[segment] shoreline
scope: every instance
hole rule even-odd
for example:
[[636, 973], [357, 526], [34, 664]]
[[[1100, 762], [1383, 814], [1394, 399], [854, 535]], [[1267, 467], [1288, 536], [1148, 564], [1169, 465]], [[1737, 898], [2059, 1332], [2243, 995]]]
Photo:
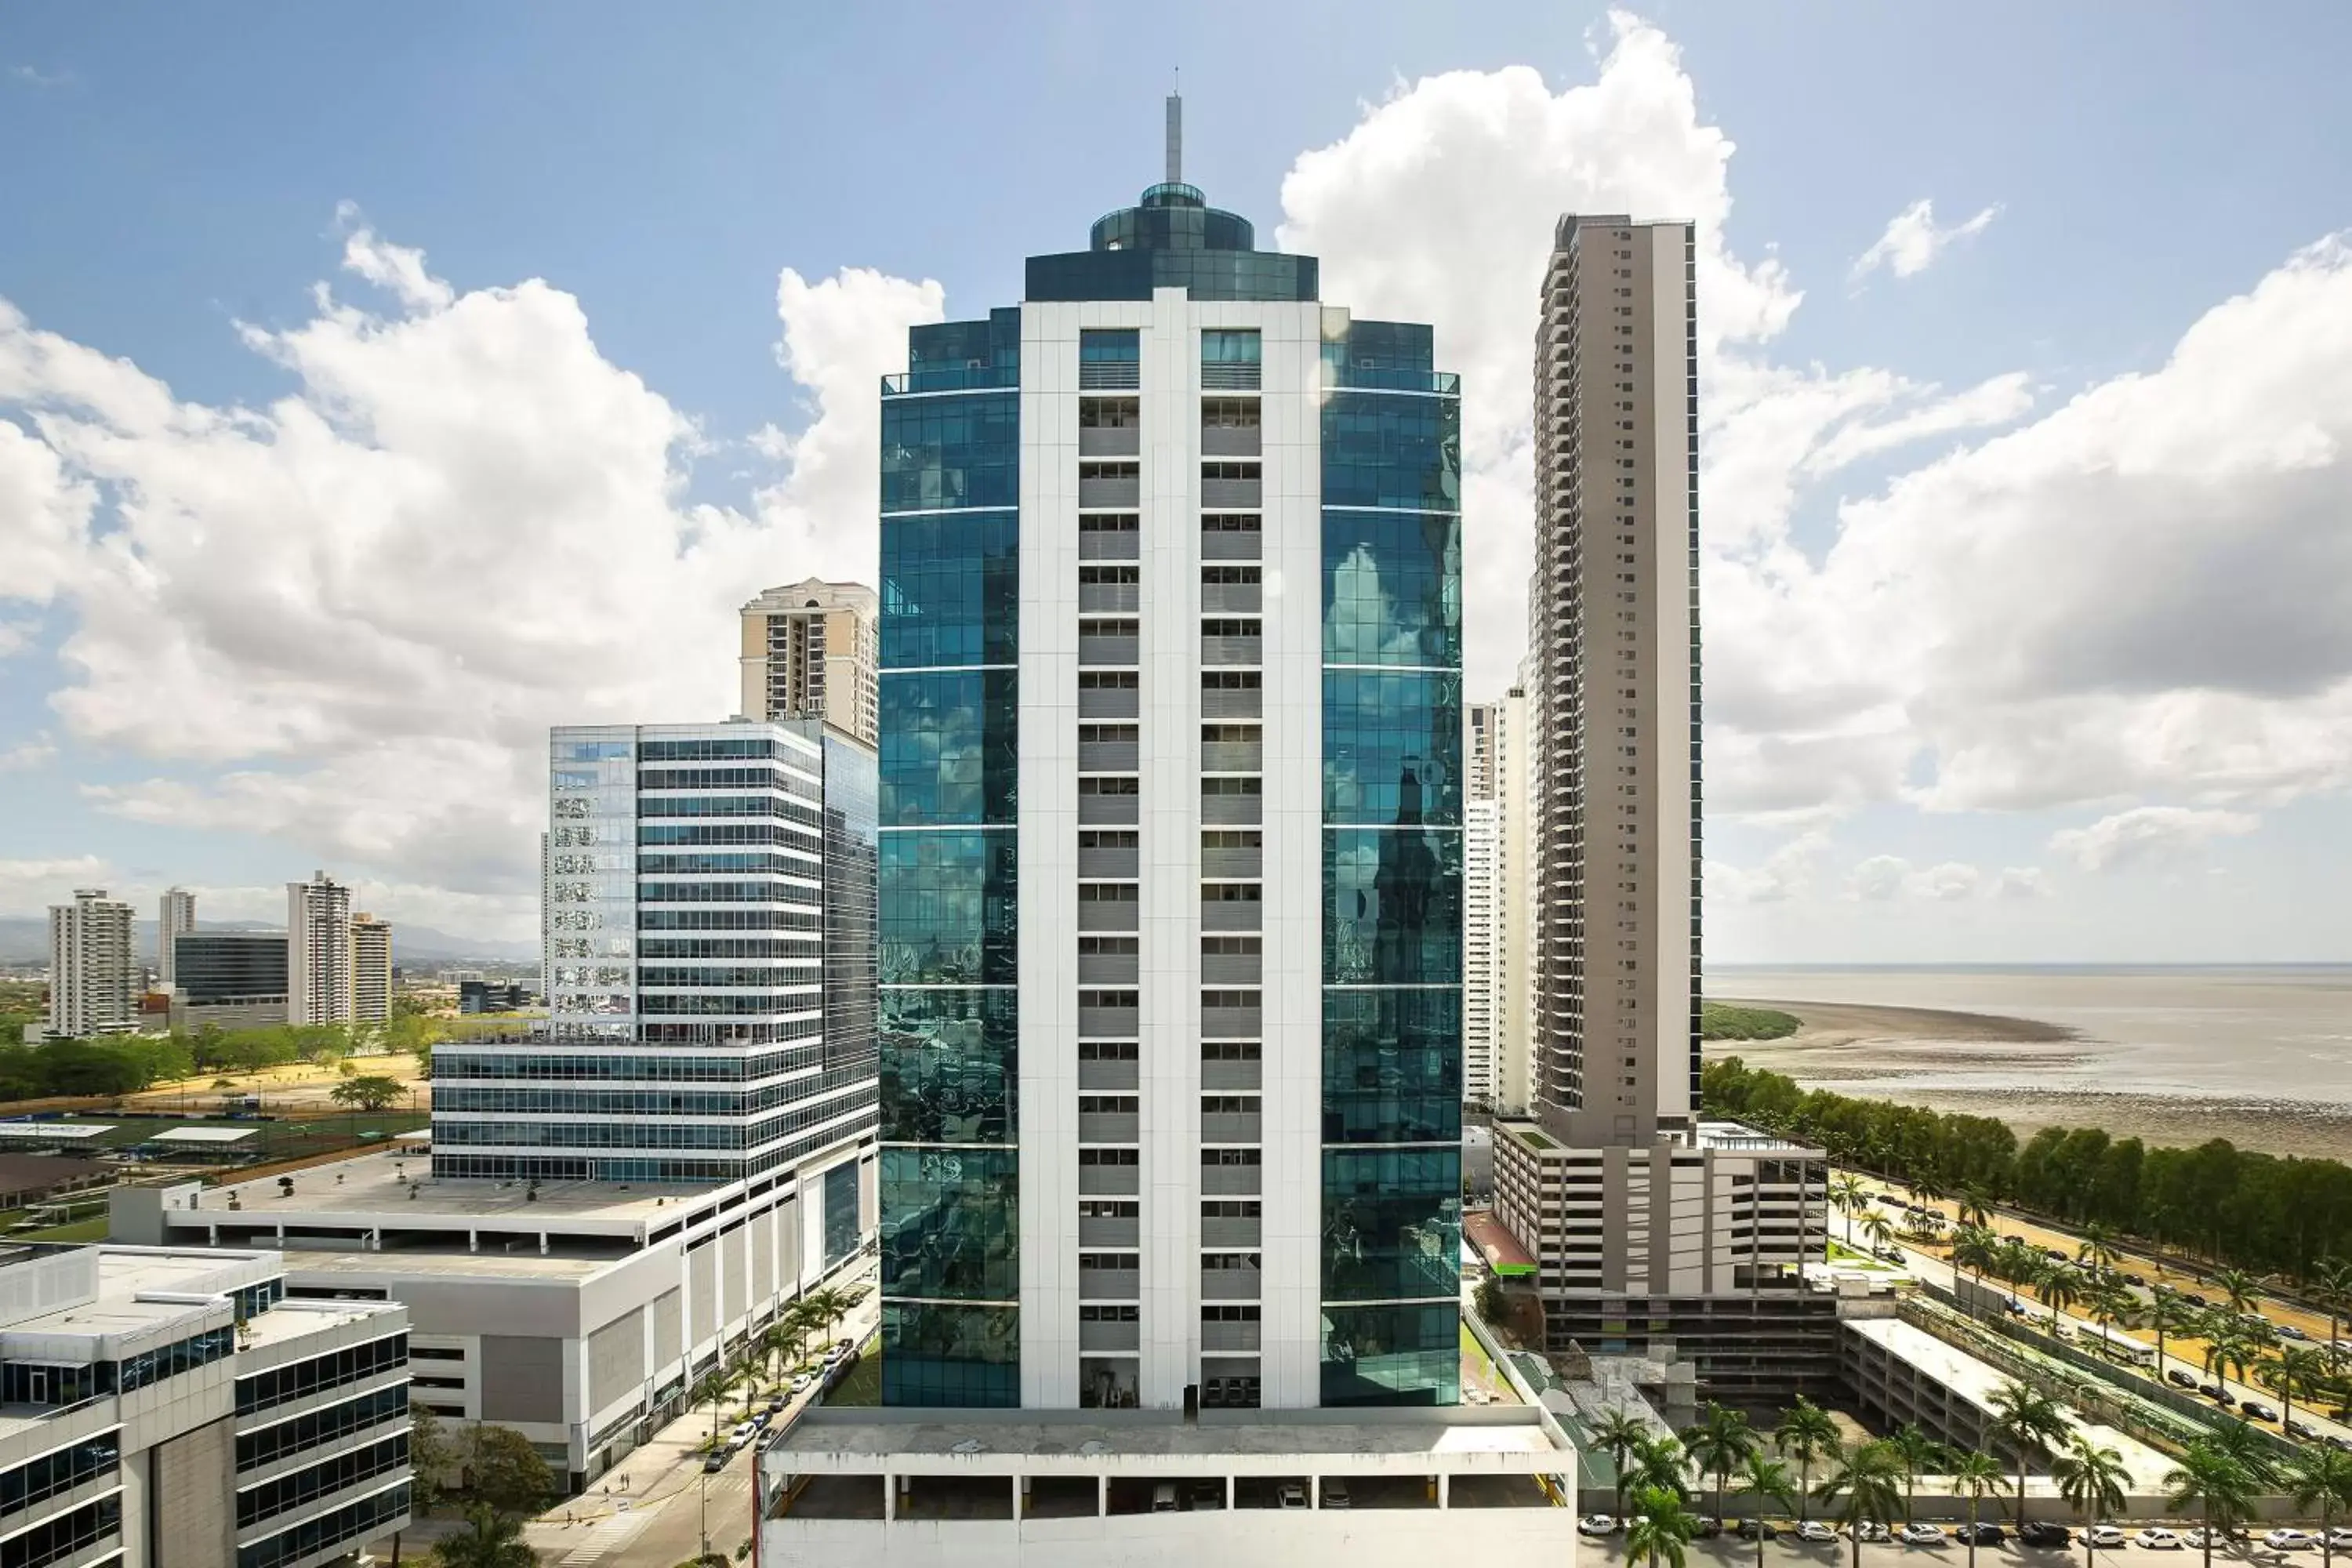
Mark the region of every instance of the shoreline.
[[[2135, 1136], [2150, 1144], [2193, 1146], [2219, 1137], [2251, 1152], [2352, 1160], [2352, 1106], [2244, 1097], [2167, 1095], [2084, 1088], [2077, 1081], [2035, 1088], [2036, 1077], [2095, 1067], [2109, 1052], [2077, 1030], [2035, 1019], [1949, 1010], [1874, 1005], [1724, 997], [1710, 1000], [1786, 1012], [1801, 1019], [1799, 1031], [1781, 1039], [1706, 1041], [1702, 1058], [1709, 1061], [1738, 1055], [1750, 1066], [1785, 1074], [1803, 1087], [1918, 1106], [1936, 1112], [1992, 1116], [2013, 1126], [2021, 1144], [2044, 1126], [2098, 1127], [2117, 1139]], [[1920, 1082], [1920, 1078], [1996, 1074], [2007, 1081], [1984, 1085]]]

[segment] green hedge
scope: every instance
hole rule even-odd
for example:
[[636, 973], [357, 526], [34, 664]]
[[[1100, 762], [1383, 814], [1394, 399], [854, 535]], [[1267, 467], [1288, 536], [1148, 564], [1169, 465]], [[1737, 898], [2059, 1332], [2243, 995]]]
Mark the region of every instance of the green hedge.
[[1702, 1003], [1701, 1033], [1704, 1040], [1765, 1040], [1783, 1038], [1794, 1034], [1801, 1026], [1799, 1017], [1779, 1011], [1706, 1002]]

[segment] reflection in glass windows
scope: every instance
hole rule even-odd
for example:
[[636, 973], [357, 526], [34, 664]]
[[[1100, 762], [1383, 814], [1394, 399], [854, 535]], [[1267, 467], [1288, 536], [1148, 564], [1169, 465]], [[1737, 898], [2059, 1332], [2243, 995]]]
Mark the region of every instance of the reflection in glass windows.
[[1015, 983], [1017, 837], [1012, 832], [974, 830], [890, 834], [882, 838], [878, 967], [885, 985]]
[[1432, 1142], [1458, 1141], [1460, 1133], [1461, 1004], [1458, 987], [1402, 990], [1324, 990], [1324, 1138], [1325, 1143]]
[[1019, 423], [1017, 393], [990, 393], [963, 395], [885, 399], [882, 405], [881, 511], [885, 513], [968, 508], [1006, 508], [1018, 506]]
[[882, 993], [881, 1136], [885, 1141], [920, 1143], [1010, 1144], [1017, 1140], [1017, 992], [1011, 989], [927, 989], [887, 990]]
[[1019, 1296], [1017, 1152], [1010, 1149], [885, 1147], [878, 1152], [881, 1225], [881, 1284], [885, 1297], [1008, 1302]]
[[1017, 658], [1019, 564], [1017, 510], [1002, 510], [946, 516], [897, 518], [882, 524], [880, 654], [882, 669], [1013, 663]]
[[1460, 1349], [1460, 1306], [1457, 1300], [1441, 1303], [1324, 1308], [1322, 1326], [1321, 1403], [1328, 1406], [1453, 1405], [1459, 1402]]
[[[1396, 508], [1436, 513], [1457, 513], [1460, 508], [1460, 411], [1458, 398], [1337, 391], [1325, 394], [1321, 419], [1324, 506]], [[1437, 518], [1418, 519], [1417, 529], [1434, 527]]]
[[1437, 667], [1456, 669], [1461, 666], [1461, 519], [1453, 513], [1402, 511], [1357, 511], [1327, 507], [1322, 515], [1324, 659], [1328, 664]]
[[1462, 836], [1454, 830], [1327, 829], [1324, 834], [1324, 980], [1338, 984], [1458, 984], [1462, 974]]
[[1323, 1297], [1327, 1301], [1454, 1297], [1458, 1290], [1461, 1220], [1461, 1158], [1458, 1144], [1443, 1148], [1325, 1150], [1322, 1158], [1323, 1222]]
[[963, 1407], [1016, 1407], [1019, 1401], [1019, 1352], [1018, 1309], [1012, 1307], [982, 1307], [885, 1300], [881, 1307], [882, 1339], [888, 1351], [882, 1360], [883, 1404], [889, 1406]]
[[884, 673], [878, 680], [880, 821], [889, 826], [1013, 823], [1017, 769], [1017, 671], [1003, 669]]
[[1327, 824], [1372, 825], [1410, 824], [1458, 826], [1462, 820], [1461, 753], [1462, 732], [1461, 677], [1452, 672], [1396, 672], [1326, 669], [1323, 676], [1323, 759], [1324, 817]]

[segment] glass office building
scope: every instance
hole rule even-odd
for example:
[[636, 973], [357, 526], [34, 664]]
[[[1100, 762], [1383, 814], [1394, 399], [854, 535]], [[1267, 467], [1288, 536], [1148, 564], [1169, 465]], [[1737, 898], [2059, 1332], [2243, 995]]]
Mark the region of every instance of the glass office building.
[[1458, 1396], [1463, 844], [1459, 390], [1423, 325], [1359, 321], [1319, 300], [1316, 258], [1256, 250], [1250, 224], [1172, 180], [1097, 223], [1087, 250], [1029, 258], [1024, 304], [909, 331], [908, 369], [882, 384], [878, 934], [884, 1402], [900, 1405], [1150, 1408], [1453, 1404]]
[[548, 1026], [508, 1039], [448, 1042], [436, 1050], [433, 1165], [436, 1176], [643, 1182], [727, 1182], [807, 1164], [875, 1132], [877, 1063], [873, 982], [877, 844], [874, 753], [817, 723], [737, 722], [718, 725], [557, 728], [551, 735], [551, 807], [545, 892], [550, 960]]

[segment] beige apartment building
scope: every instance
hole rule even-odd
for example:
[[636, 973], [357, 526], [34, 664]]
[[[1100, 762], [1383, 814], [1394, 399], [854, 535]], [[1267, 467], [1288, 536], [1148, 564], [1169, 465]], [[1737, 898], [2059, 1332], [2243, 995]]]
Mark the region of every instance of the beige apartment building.
[[782, 721], [814, 718], [873, 748], [878, 742], [877, 687], [878, 658], [877, 599], [872, 588], [855, 583], [830, 583], [812, 578], [792, 585], [768, 589], [740, 611], [740, 713], [749, 719]]
[[350, 931], [352, 978], [352, 1021], [357, 1024], [383, 1023], [391, 1017], [393, 957], [391, 924], [362, 911], [352, 916]]

